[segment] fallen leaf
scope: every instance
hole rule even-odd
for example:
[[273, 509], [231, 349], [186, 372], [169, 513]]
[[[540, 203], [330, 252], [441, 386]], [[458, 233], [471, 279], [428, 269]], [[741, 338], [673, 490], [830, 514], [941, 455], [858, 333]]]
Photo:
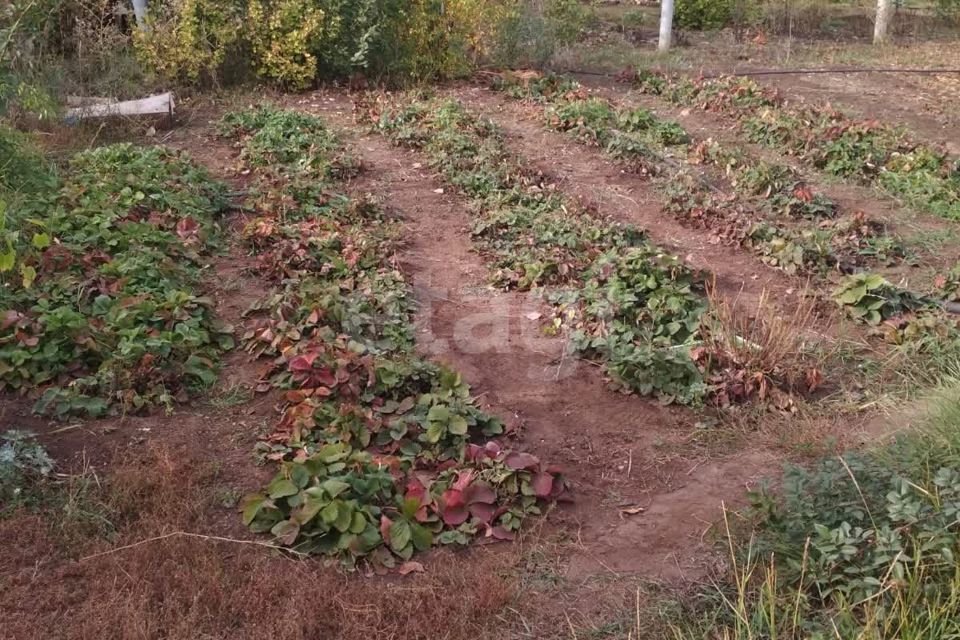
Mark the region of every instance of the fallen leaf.
[[424, 573], [425, 569], [421, 563], [414, 561], [406, 561], [400, 565], [397, 571], [401, 575], [407, 575], [411, 573]]

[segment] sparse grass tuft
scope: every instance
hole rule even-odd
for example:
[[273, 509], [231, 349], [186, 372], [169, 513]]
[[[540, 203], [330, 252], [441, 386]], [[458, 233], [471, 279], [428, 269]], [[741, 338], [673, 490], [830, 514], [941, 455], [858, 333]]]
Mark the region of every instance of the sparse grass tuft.
[[211, 395], [210, 401], [213, 406], [221, 409], [246, 404], [254, 397], [252, 389], [248, 386], [241, 383], [234, 382], [226, 385], [215, 390]]
[[786, 314], [782, 314], [764, 289], [757, 301], [755, 313], [748, 313], [735, 301], [726, 300], [712, 287], [707, 291], [710, 308], [705, 322], [709, 328], [705, 333], [704, 345], [706, 352], [720, 361], [710, 369], [713, 373], [712, 383], [720, 388], [715, 394], [726, 404], [743, 401], [756, 394], [762, 401], [781, 390], [808, 393], [815, 391], [823, 383], [822, 362], [827, 355], [815, 351], [810, 344], [816, 320], [816, 297], [807, 291], [797, 293], [797, 302]]

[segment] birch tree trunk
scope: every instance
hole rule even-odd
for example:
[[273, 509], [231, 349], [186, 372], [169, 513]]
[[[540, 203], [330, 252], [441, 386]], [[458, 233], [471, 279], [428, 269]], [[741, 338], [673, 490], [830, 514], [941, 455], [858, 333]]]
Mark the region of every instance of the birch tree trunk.
[[147, 0], [132, 0], [132, 4], [137, 27], [143, 29], [145, 25], [145, 21], [147, 10]]
[[661, 9], [658, 50], [663, 53], [670, 49], [672, 42], [672, 27], [674, 11], [674, 0], [661, 0]]
[[874, 34], [874, 44], [881, 44], [885, 42], [887, 38], [888, 28], [892, 13], [892, 0], [878, 0]]

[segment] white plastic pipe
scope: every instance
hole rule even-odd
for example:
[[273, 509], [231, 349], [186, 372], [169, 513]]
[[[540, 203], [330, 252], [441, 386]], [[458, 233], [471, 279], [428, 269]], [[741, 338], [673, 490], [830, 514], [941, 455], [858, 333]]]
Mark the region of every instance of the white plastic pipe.
[[665, 52], [669, 50], [672, 44], [672, 26], [674, 11], [674, 0], [661, 0], [661, 9], [658, 50], [661, 52]]

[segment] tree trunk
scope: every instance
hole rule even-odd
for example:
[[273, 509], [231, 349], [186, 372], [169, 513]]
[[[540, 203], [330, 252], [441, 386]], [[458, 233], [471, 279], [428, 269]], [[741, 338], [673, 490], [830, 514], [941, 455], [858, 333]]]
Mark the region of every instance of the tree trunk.
[[145, 26], [145, 22], [147, 11], [147, 0], [132, 0], [132, 4], [137, 27], [143, 29]]
[[874, 44], [881, 44], [886, 41], [888, 29], [892, 13], [892, 0], [878, 0], [874, 34]]
[[661, 10], [658, 51], [665, 52], [670, 49], [672, 42], [672, 27], [674, 11], [674, 0], [661, 0]]

